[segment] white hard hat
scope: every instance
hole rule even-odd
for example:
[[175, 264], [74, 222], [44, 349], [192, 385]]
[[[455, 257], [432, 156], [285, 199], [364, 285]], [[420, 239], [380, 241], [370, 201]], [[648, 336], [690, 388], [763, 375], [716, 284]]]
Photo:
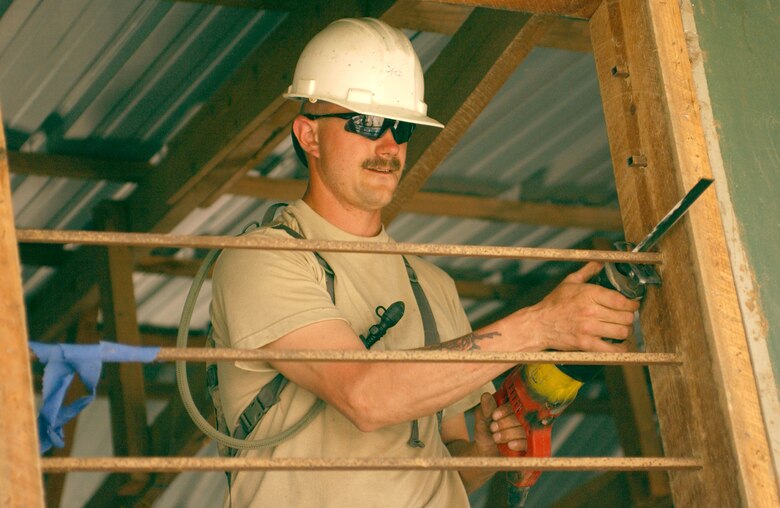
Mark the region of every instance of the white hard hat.
[[321, 100], [336, 104], [356, 112], [424, 125], [443, 127], [441, 123], [427, 116], [427, 105], [424, 101], [424, 82], [422, 68], [418, 58], [408, 38], [399, 30], [379, 20], [370, 18], [346, 18], [333, 22], [314, 37], [304, 49], [298, 61], [292, 83], [284, 97], [296, 99]]

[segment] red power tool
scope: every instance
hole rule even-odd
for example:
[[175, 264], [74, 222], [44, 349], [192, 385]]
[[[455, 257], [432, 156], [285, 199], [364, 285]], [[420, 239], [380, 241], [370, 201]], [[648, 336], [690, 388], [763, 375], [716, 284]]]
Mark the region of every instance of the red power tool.
[[[531, 364], [519, 366], [513, 369], [493, 396], [499, 406], [509, 402], [513, 410], [524, 429], [527, 441], [527, 449], [521, 452], [512, 450], [505, 444], [498, 445], [501, 455], [509, 457], [549, 457], [551, 453], [551, 438], [552, 424], [556, 417], [562, 413], [575, 398], [584, 381], [579, 380], [563, 372], [560, 367], [553, 364]], [[517, 471], [510, 473], [509, 506], [522, 508], [528, 495], [529, 489], [538, 481], [541, 471]]]

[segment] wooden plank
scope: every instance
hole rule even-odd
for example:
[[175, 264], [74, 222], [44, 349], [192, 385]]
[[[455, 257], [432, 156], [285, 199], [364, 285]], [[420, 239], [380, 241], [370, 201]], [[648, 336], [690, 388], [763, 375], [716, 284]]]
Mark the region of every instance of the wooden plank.
[[539, 46], [579, 52], [591, 52], [592, 48], [588, 22], [584, 20], [573, 19], [569, 18], [554, 18], [549, 25], [548, 29], [538, 43]]
[[17, 174], [63, 178], [102, 180], [118, 182], [139, 182], [154, 169], [150, 164], [143, 162], [100, 158], [45, 154], [37, 154], [14, 152], [9, 152], [8, 156], [11, 172]]
[[299, 7], [304, 2], [309, 0], [174, 0], [178, 2], [208, 4], [218, 6], [262, 10], [290, 11]]
[[[654, 368], [650, 370], [666, 455], [677, 456], [697, 455], [705, 465], [699, 474], [671, 472], [673, 498], [676, 506], [779, 506], [778, 491], [740, 315], [716, 197], [711, 191], [692, 209], [683, 227], [678, 227], [665, 238], [660, 246], [664, 260], [660, 272], [666, 283], [646, 297], [641, 318], [648, 351], [679, 351], [686, 361], [683, 369]], [[635, 240], [647, 233], [651, 224], [660, 218], [699, 177], [711, 176], [678, 3], [647, 0], [608, 0], [594, 14], [590, 27], [627, 238]], [[627, 169], [625, 155], [630, 149], [630, 131], [634, 126], [648, 166], [642, 170]], [[625, 72], [615, 76], [612, 71], [625, 57]]]
[[438, 33], [449, 35], [456, 33], [463, 23], [472, 12], [475, 7], [454, 5], [432, 1], [420, 0], [400, 0], [389, 9], [383, 18], [388, 24], [398, 28], [419, 31]]
[[[150, 447], [148, 432], [143, 368], [140, 363], [105, 364], [105, 377], [109, 384], [109, 395], [114, 452], [115, 456], [140, 456], [149, 455]], [[142, 346], [137, 320], [133, 279], [133, 257], [129, 247], [109, 246], [101, 249], [98, 276], [103, 327], [102, 333], [105, 340], [136, 346]], [[126, 228], [126, 211], [121, 203], [111, 202], [99, 205], [95, 211], [95, 222], [101, 228], [110, 231], [120, 231]], [[128, 481], [120, 488], [126, 493], [142, 488], [149, 480], [149, 475], [130, 475]]]
[[[543, 225], [562, 228], [573, 227], [587, 228], [602, 231], [622, 231], [622, 224], [619, 210], [615, 208], [562, 205], [512, 201], [508, 200], [459, 194], [420, 191], [413, 195], [403, 209], [407, 212], [443, 216], [480, 219]], [[230, 190], [233, 194], [256, 198], [285, 201], [301, 198], [306, 187], [306, 180], [290, 179], [275, 179], [264, 177], [244, 177]]]
[[0, 333], [3, 363], [3, 379], [0, 383], [0, 407], [6, 408], [8, 414], [0, 420], [0, 463], [0, 505], [18, 507], [44, 507], [44, 497], [32, 382], [27, 336], [21, 276], [16, 240], [8, 161], [6, 154], [6, 143], [4, 130], [0, 127]]
[[[399, 28], [411, 30], [454, 35], [474, 9], [472, 6], [444, 4], [433, 0], [401, 0], [389, 9], [383, 19], [390, 24]], [[556, 17], [551, 19], [548, 29], [538, 42], [538, 46], [581, 52], [588, 52], [592, 51], [587, 20], [570, 18]]]
[[601, 0], [431, 0], [451, 4], [523, 12], [537, 14], [543, 14], [585, 19], [589, 19], [596, 10], [601, 2]]
[[383, 211], [383, 222], [389, 224], [417, 191], [421, 189], [424, 183], [464, 134], [472, 123], [518, 66], [534, 47], [545, 30], [549, 18], [535, 17], [524, 14], [475, 9], [426, 73], [425, 78], [428, 95], [429, 114], [446, 125], [445, 129], [422, 128], [417, 131], [409, 146], [407, 156], [407, 167], [393, 200]]
[[[367, 5], [358, 0], [321, 1], [303, 3], [311, 12], [289, 16], [220, 88], [173, 140], [166, 160], [144, 179], [130, 198], [130, 228], [135, 231], [167, 232], [222, 185], [228, 185], [231, 178], [242, 172], [283, 138], [289, 134], [289, 125], [294, 114], [293, 102], [281, 100], [281, 93], [286, 89], [298, 54], [309, 38], [331, 21], [340, 17], [370, 15], [379, 16], [393, 3], [388, 0], [377, 1]], [[96, 265], [95, 250], [80, 248], [67, 262], [36, 294], [28, 304], [28, 324], [32, 336], [47, 341], [68, 327], [80, 312], [97, 304], [96, 279], [94, 269], [85, 268]]]

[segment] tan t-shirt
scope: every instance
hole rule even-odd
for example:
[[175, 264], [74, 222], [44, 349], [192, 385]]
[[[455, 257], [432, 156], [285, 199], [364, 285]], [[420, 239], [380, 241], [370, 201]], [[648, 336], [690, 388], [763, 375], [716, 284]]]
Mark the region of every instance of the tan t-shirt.
[[[312, 253], [251, 250], [226, 250], [217, 262], [213, 277], [212, 324], [217, 347], [257, 349], [300, 327], [324, 320], [340, 319], [348, 322], [357, 335], [363, 335], [378, 320], [374, 309], [402, 300], [406, 306], [404, 316], [371, 350], [415, 349], [425, 345], [422, 321], [401, 255], [321, 253], [335, 272], [335, 306], [328, 293], [324, 271]], [[272, 472], [241, 472], [235, 475], [231, 490], [232, 506], [315, 507], [468, 507], [468, 498], [456, 471], [358, 471], [334, 472], [276, 471]], [[439, 436], [436, 414], [419, 419], [419, 437], [425, 444], [424, 449], [407, 446], [412, 423], [407, 422], [364, 433], [328, 404], [302, 432], [272, 449], [242, 452], [243, 457], [382, 457], [405, 458], [450, 456]], [[432, 309], [442, 342], [470, 333], [470, 325], [461, 306], [452, 279], [435, 266], [420, 259], [408, 256]], [[279, 373], [266, 362], [220, 363], [218, 371], [222, 403], [229, 427], [234, 429], [239, 415], [263, 386]], [[283, 209], [277, 220], [302, 233], [306, 238], [351, 241], [392, 242], [384, 230], [374, 238], [356, 237], [328, 223], [301, 200]], [[290, 382], [281, 394], [280, 401], [267, 414], [249, 437], [256, 439], [275, 435], [298, 421], [316, 400], [312, 393]], [[482, 391], [494, 391], [491, 383], [444, 411], [444, 420], [477, 404]], [[289, 237], [285, 231], [264, 228], [250, 234]]]

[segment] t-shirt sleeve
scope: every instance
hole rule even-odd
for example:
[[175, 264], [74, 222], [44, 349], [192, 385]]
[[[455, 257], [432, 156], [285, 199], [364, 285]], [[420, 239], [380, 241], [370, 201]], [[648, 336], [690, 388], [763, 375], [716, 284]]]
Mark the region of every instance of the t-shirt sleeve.
[[335, 306], [327, 290], [324, 271], [312, 253], [262, 250], [234, 249], [224, 251], [216, 264], [213, 276], [212, 297], [212, 318], [215, 334], [226, 346], [243, 349], [252, 349], [262, 347], [303, 326], [331, 319], [345, 319]]

